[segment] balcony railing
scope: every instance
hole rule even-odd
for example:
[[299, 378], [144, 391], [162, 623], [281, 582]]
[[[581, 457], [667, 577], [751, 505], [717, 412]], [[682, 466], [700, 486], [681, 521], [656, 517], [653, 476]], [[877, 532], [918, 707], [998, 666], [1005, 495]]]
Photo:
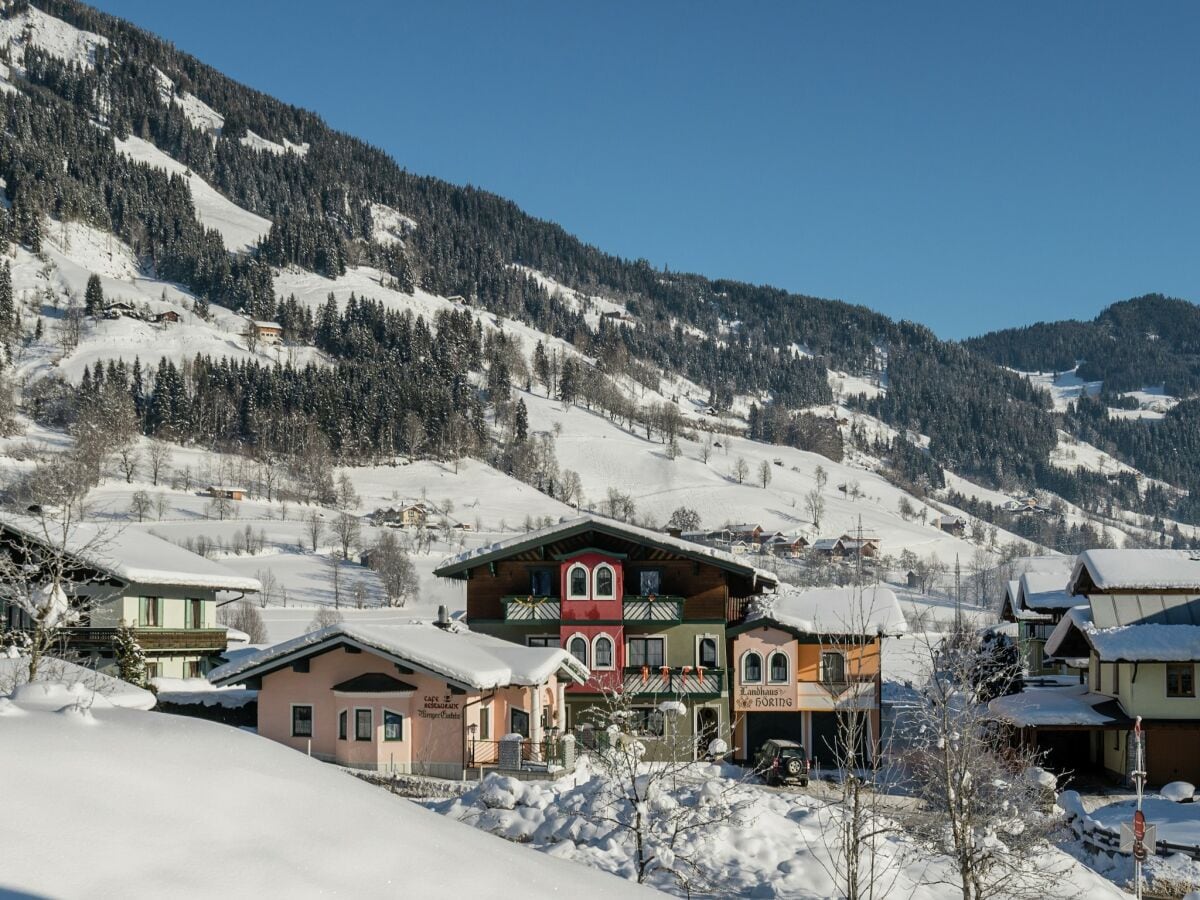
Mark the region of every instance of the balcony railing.
[[626, 693], [683, 695], [720, 695], [724, 689], [725, 669], [702, 669], [695, 667], [635, 666], [624, 668], [623, 688]]
[[[680, 623], [683, 619], [684, 597], [671, 595], [651, 595], [647, 596], [629, 595], [622, 600], [623, 620], [629, 622]], [[505, 620], [512, 622], [557, 622], [561, 620], [561, 603], [558, 597], [530, 595], [510, 595], [502, 598], [505, 610]]]
[[651, 595], [647, 596], [627, 595], [623, 601], [623, 620], [630, 622], [660, 622], [677, 623], [683, 620], [683, 598], [679, 596], [661, 595]]
[[[227, 650], [228, 636], [226, 628], [169, 628], [139, 627], [134, 629], [134, 634], [139, 645], [144, 651], [173, 651], [220, 652]], [[77, 627], [62, 630], [69, 647], [81, 650], [112, 650], [117, 633], [117, 628], [95, 627]]]
[[561, 610], [558, 598], [546, 596], [520, 595], [502, 597], [505, 610], [505, 620], [521, 622], [558, 622], [561, 617]]

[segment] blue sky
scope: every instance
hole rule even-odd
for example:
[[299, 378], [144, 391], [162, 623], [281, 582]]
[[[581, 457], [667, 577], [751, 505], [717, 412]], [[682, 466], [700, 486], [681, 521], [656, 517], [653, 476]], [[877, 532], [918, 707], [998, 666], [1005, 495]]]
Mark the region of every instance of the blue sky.
[[1030, 2], [1017, 4], [899, 3], [513, 2], [509, 3], [264, 0], [100, 0], [95, 5], [151, 30], [244, 83], [320, 114], [330, 124], [385, 148], [410, 170], [491, 189], [605, 250], [680, 270], [741, 279], [864, 304], [955, 338], [1044, 319], [1089, 318], [1110, 302], [1153, 291], [1200, 300], [1200, 7], [1191, 3]]

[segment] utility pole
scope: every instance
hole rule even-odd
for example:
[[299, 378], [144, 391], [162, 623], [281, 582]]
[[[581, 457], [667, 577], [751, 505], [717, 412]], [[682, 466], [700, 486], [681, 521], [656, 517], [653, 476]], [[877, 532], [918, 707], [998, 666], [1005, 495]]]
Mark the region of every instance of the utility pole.
[[961, 634], [962, 628], [961, 589], [961, 573], [960, 562], [958, 554], [956, 553], [954, 574], [955, 580], [955, 611], [954, 620], [956, 633]]

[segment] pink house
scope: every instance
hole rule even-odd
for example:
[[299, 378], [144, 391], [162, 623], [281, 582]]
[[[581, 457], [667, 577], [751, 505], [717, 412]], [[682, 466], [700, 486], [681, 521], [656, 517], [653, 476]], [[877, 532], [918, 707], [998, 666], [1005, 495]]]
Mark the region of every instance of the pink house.
[[461, 778], [471, 766], [497, 762], [501, 737], [518, 733], [524, 740], [526, 758], [542, 759], [547, 738], [565, 731], [565, 690], [568, 684], [587, 682], [589, 670], [562, 648], [528, 647], [470, 631], [458, 623], [417, 622], [399, 625], [356, 625], [343, 622], [280, 644], [214, 670], [209, 677], [217, 685], [244, 684], [258, 690], [258, 734], [328, 761], [356, 768]]

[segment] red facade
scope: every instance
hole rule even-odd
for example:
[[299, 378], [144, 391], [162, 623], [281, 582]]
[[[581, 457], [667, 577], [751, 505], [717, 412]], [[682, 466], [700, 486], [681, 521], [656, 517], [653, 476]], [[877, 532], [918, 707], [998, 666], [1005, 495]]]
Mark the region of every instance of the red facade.
[[586, 654], [585, 663], [591, 668], [592, 676], [585, 685], [570, 685], [568, 691], [591, 693], [620, 688], [624, 664], [623, 605], [624, 587], [621, 560], [593, 551], [587, 551], [563, 560], [560, 568], [561, 646], [578, 656], [581, 651]]

